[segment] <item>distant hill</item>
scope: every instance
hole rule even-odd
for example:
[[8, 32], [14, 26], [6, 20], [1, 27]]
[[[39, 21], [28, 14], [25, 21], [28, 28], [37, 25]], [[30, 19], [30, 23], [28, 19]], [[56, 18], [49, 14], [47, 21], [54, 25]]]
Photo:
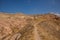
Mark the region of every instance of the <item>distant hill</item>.
[[0, 40], [60, 40], [60, 17], [56, 15], [52, 14], [42, 14], [40, 15], [41, 14], [32, 15], [20, 14], [16, 13], [18, 14], [14, 14], [2, 13], [1, 11], [0, 16]]

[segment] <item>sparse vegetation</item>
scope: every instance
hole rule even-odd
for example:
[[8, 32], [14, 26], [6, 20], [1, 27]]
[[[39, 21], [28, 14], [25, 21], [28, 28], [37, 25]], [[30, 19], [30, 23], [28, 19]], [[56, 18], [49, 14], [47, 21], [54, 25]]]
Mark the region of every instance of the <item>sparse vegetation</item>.
[[[39, 36], [37, 36], [38, 38], [42, 40], [60, 40], [60, 17], [57, 16], [53, 14], [42, 14], [42, 15], [28, 15], [28, 16], [23, 14], [4, 14], [2, 13], [0, 14], [0, 40], [37, 40], [37, 38], [34, 36], [38, 34]], [[36, 34], [35, 32], [37, 32]], [[35, 30], [36, 29], [36, 30]], [[35, 32], [34, 31], [35, 31]]]

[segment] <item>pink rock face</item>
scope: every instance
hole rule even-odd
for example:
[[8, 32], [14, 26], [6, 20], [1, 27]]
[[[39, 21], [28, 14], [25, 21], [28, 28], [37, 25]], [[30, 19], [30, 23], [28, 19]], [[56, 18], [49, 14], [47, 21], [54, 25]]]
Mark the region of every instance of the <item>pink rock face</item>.
[[60, 17], [59, 17], [55, 15], [51, 14], [37, 15], [39, 16], [35, 15], [31, 15], [17, 14], [5, 14], [1, 13], [0, 16], [0, 40], [60, 40]]

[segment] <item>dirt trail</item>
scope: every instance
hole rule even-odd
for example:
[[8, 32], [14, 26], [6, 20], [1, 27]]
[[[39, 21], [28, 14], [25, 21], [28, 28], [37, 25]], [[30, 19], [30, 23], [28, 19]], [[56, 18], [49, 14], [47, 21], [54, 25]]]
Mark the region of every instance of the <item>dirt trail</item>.
[[35, 40], [42, 40], [38, 33], [37, 28], [35, 25], [34, 28], [35, 26], [34, 31], [34, 36]]

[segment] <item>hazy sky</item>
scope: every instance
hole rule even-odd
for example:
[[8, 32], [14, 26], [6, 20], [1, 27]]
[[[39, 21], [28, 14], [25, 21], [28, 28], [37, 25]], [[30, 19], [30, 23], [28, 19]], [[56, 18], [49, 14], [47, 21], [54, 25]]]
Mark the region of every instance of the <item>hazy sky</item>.
[[20, 12], [28, 14], [41, 13], [56, 12], [60, 13], [60, 0], [0, 0], [0, 12], [6, 12], [15, 13]]

